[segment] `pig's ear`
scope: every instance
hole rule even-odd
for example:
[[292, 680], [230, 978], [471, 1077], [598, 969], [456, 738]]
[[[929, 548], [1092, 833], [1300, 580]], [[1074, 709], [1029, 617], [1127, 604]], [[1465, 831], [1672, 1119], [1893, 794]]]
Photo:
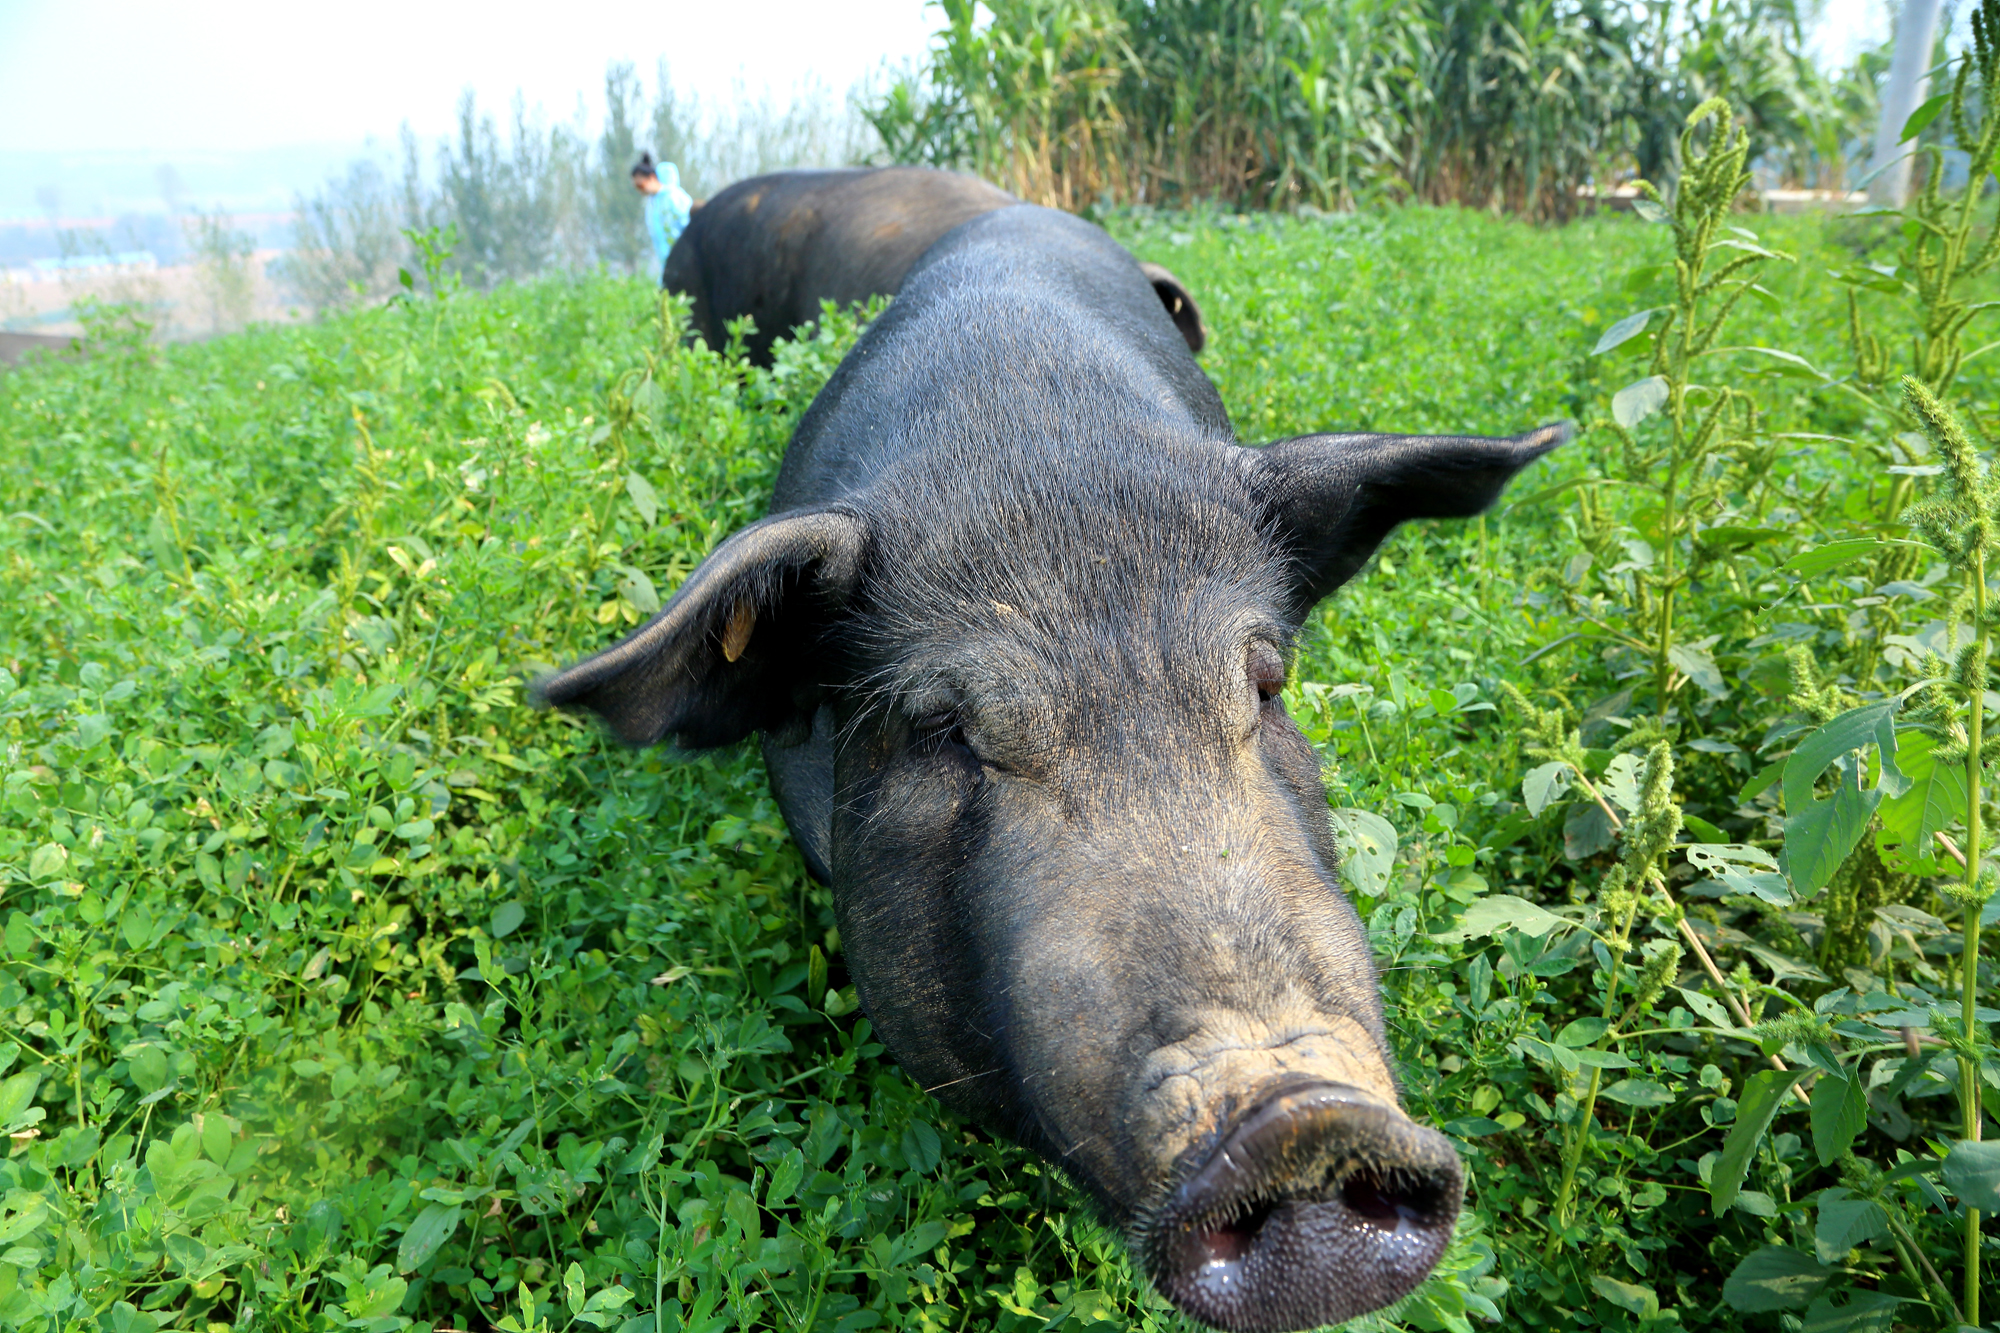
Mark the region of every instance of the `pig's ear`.
[[1206, 332], [1199, 309], [1191, 293], [1169, 270], [1155, 263], [1143, 262], [1139, 266], [1192, 353], [1200, 353], [1205, 346]]
[[803, 678], [820, 630], [853, 588], [867, 543], [864, 522], [848, 513], [822, 511], [769, 517], [731, 536], [700, 565], [656, 616], [618, 644], [537, 684], [535, 694], [541, 703], [596, 712], [626, 744], [647, 745], [666, 739], [694, 749], [729, 744], [755, 731], [781, 730], [792, 722], [813, 682]]
[[1407, 520], [1473, 516], [1490, 506], [1518, 471], [1569, 438], [1571, 427], [1563, 422], [1513, 437], [1413, 436], [1359, 434], [1306, 436], [1277, 442], [1255, 452], [1259, 490], [1281, 538], [1296, 562], [1295, 605], [1300, 614], [1352, 577], [1395, 526]]

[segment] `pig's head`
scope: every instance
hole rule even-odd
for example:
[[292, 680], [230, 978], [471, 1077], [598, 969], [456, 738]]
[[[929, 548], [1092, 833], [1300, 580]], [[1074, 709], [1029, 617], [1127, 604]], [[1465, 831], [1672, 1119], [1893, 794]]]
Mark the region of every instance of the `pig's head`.
[[1218, 443], [1157, 448], [1117, 459], [982, 456], [901, 466], [834, 506], [766, 518], [722, 544], [655, 620], [619, 645], [544, 684], [549, 701], [598, 711], [627, 742], [714, 746], [763, 730], [769, 742], [815, 747], [833, 788], [828, 826], [805, 832], [832, 880], [847, 961], [874, 1026], [910, 1074], [955, 1109], [1038, 1150], [1078, 1182], [1126, 1233], [1155, 1283], [1186, 1313], [1223, 1329], [1299, 1329], [1346, 1319], [1401, 1298], [1427, 1274], [1449, 1240], [1463, 1187], [1455, 1150], [1401, 1111], [1366, 932], [1341, 890], [1318, 761], [1280, 702], [1300, 620], [1404, 519], [1475, 514], [1565, 431], [1549, 427], [1514, 439], [1318, 435], [1251, 450]]

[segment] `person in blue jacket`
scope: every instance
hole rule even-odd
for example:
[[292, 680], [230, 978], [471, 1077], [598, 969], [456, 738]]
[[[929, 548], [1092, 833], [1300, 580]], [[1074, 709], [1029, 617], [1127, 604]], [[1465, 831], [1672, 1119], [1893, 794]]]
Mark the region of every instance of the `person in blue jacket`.
[[656, 162], [650, 150], [644, 150], [632, 169], [631, 178], [635, 187], [644, 198], [645, 219], [656, 259], [656, 272], [661, 274], [664, 283], [664, 264], [673, 244], [687, 224], [694, 201], [680, 185], [678, 167], [672, 162]]

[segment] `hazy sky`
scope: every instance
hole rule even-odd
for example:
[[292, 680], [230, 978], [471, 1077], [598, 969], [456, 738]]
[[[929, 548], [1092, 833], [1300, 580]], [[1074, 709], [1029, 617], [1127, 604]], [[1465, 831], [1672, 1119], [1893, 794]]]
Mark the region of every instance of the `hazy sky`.
[[[501, 109], [518, 88], [553, 118], [568, 118], [582, 98], [595, 112], [608, 59], [632, 60], [649, 78], [660, 57], [669, 60], [676, 83], [711, 96], [727, 96], [737, 81], [782, 95], [808, 77], [841, 92], [886, 59], [900, 62], [920, 55], [943, 16], [919, 0], [581, 0], [570, 3], [436, 3], [431, 0], [349, 0], [332, 4], [252, 4], [218, 0], [0, 0], [0, 151], [178, 153], [252, 150], [282, 145], [391, 140], [405, 120], [425, 138], [448, 131], [460, 91], [472, 87], [486, 106]], [[1887, 0], [1824, 0], [1817, 45], [1837, 61], [1887, 26]]]
[[[873, 71], [919, 58], [944, 16], [921, 0], [582, 0], [563, 3], [354, 0], [312, 5], [203, 0], [0, 0], [0, 224], [40, 218], [109, 216], [193, 205], [253, 213], [286, 210], [295, 194], [317, 188], [371, 141], [378, 157], [406, 123], [427, 142], [451, 132], [458, 99], [469, 88], [485, 110], [502, 116], [516, 91], [550, 120], [571, 120], [581, 106], [592, 131], [601, 116], [606, 63], [630, 60], [650, 85], [663, 58], [675, 85], [711, 101], [730, 101], [740, 90], [784, 102], [806, 80], [839, 95]], [[1813, 42], [1824, 64], [1839, 65], [1889, 30], [1890, 0], [1819, 0]]]
[[942, 17], [919, 0], [581, 0], [553, 3], [345, 0], [330, 4], [254, 4], [212, 0], [0, 0], [0, 151], [181, 153], [249, 150], [283, 145], [391, 139], [406, 120], [423, 137], [448, 131], [460, 91], [472, 87], [484, 105], [500, 110], [518, 89], [553, 118], [569, 118], [581, 98], [597, 113], [607, 60], [632, 60], [649, 79], [658, 59], [668, 59], [677, 86], [725, 97], [737, 81], [782, 95], [809, 77], [841, 92], [885, 59], [900, 62], [920, 55]]

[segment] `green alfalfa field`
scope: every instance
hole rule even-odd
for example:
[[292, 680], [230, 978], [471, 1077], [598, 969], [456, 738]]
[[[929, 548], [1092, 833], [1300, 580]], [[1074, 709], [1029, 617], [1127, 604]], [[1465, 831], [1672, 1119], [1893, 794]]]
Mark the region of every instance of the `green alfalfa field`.
[[[638, 279], [564, 275], [475, 295], [435, 273], [386, 305], [192, 345], [154, 347], [116, 310], [97, 317], [90, 352], [0, 373], [0, 1131], [0, 1326], [34, 1330], [1044, 1329], [1184, 1327], [1054, 1171], [945, 1113], [897, 1070], [854, 1005], [825, 888], [808, 881], [749, 746], [691, 759], [620, 748], [588, 723], [530, 707], [524, 683], [641, 621], [723, 537], [762, 514], [788, 433], [859, 327], [843, 314], [763, 371], [679, 338], [678, 311]], [[1726, 216], [1701, 243], [1747, 283], [1710, 357], [1674, 367], [1676, 214], [1594, 217], [1557, 230], [1416, 207], [1336, 217], [1121, 212], [1102, 221], [1197, 292], [1213, 338], [1204, 359], [1246, 441], [1324, 429], [1509, 433], [1559, 417], [1587, 427], [1484, 520], [1409, 528], [1306, 623], [1286, 702], [1322, 752], [1350, 890], [1371, 930], [1410, 1112], [1455, 1136], [1469, 1168], [1462, 1232], [1435, 1278], [1376, 1327], [1949, 1329], [1962, 1318], [1965, 1213], [1996, 1194], [1984, 1148], [1962, 1148], [1961, 1056], [1990, 1090], [1997, 1066], [1959, 1027], [1969, 895], [1924, 838], [1968, 839], [1964, 778], [1951, 805], [1950, 717], [1901, 699], [1952, 625], [1960, 568], [1905, 523], [1906, 506], [1954, 482], [1895, 388], [1922, 305], [1897, 283], [1904, 235], [1886, 220]], [[1765, 865], [1782, 841], [1852, 835], [1830, 869]], [[1975, 356], [1946, 395], [1961, 419], [1985, 420], [1995, 385]], [[1674, 442], [1684, 401], [1729, 403], [1719, 435]]]

